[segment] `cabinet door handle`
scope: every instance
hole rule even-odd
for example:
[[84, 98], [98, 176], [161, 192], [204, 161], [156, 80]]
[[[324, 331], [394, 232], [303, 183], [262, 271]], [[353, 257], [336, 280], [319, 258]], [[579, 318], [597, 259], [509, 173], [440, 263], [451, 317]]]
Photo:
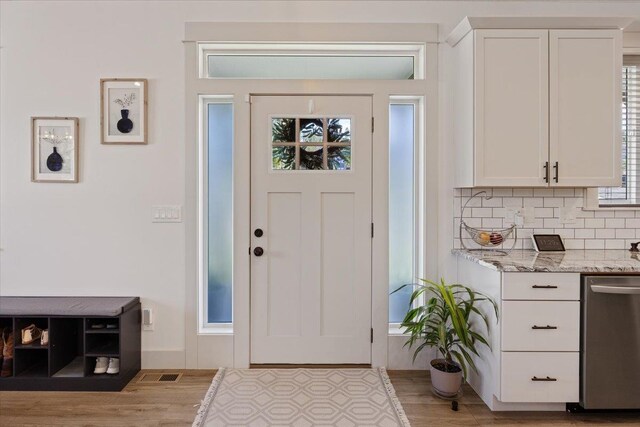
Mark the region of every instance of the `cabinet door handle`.
[[549, 183], [549, 173], [550, 175], [549, 167], [549, 163], [550, 162], [546, 161], [543, 167], [544, 169], [544, 179], [545, 183]]
[[559, 180], [559, 163], [556, 161], [554, 165], [554, 180], [557, 184]]
[[557, 289], [558, 287], [559, 286], [551, 285], [532, 285], [532, 288], [537, 289]]
[[551, 330], [558, 329], [558, 327], [549, 325], [543, 326], [534, 325], [533, 324], [532, 329], [537, 330]]
[[533, 381], [558, 381], [556, 380], [558, 379], [547, 376], [545, 377], [547, 378], [539, 378], [535, 376], [534, 376], [530, 379]]

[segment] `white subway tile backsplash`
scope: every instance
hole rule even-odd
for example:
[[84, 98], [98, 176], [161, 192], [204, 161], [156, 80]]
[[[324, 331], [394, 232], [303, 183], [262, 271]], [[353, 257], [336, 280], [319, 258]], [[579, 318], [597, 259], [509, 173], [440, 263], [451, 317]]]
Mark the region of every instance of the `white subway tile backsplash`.
[[595, 232], [596, 232], [595, 236], [599, 239], [614, 239], [615, 237], [615, 230], [613, 229], [596, 229]]
[[576, 237], [576, 231], [578, 230], [568, 229], [555, 229], [554, 232], [562, 237], [562, 239], [572, 239]]
[[615, 212], [613, 211], [599, 210], [594, 212], [594, 216], [597, 218], [612, 218], [615, 216]]
[[576, 239], [569, 239], [564, 241], [564, 244], [566, 249], [577, 250], [581, 250], [585, 249], [585, 242], [584, 240]]
[[553, 196], [554, 194], [553, 189], [549, 188], [535, 188], [534, 191], [534, 196], [538, 197]]
[[536, 218], [553, 218], [554, 216], [554, 212], [553, 208], [535, 208], [535, 214]]
[[586, 221], [582, 218], [576, 218], [576, 220], [571, 223], [568, 223], [564, 224], [564, 227], [567, 228], [574, 228], [576, 229], [581, 228], [585, 228], [584, 222]]
[[627, 228], [631, 228], [638, 229], [639, 232], [640, 230], [640, 219], [626, 219], [626, 226]]
[[542, 198], [533, 198], [525, 197], [527, 198], [523, 198], [523, 207], [542, 207], [544, 203], [544, 199]]
[[503, 206], [506, 208], [519, 208], [523, 207], [523, 199], [520, 197], [512, 197], [508, 198], [503, 198]]
[[[532, 249], [531, 235], [535, 233], [540, 234], [559, 234], [563, 239], [568, 249], [624, 249], [629, 247], [629, 243], [640, 240], [640, 210], [582, 210], [584, 193], [583, 189], [564, 188], [557, 189], [547, 188], [485, 188], [481, 189], [455, 189], [454, 194], [454, 247], [460, 248], [459, 229], [461, 208], [471, 195], [484, 190], [492, 198], [488, 200], [478, 197], [469, 203], [465, 212], [465, 222], [471, 227], [493, 229], [511, 226], [514, 222], [514, 213], [529, 207], [525, 224], [518, 228], [518, 240], [516, 249]], [[478, 247], [463, 230], [466, 245], [470, 248]], [[575, 220], [563, 221], [564, 217], [573, 213], [575, 208]], [[509, 249], [513, 241], [509, 239], [504, 246]]]
[[543, 219], [544, 227], [547, 228], [562, 228], [563, 224], [561, 223], [559, 218], [545, 218]]
[[534, 193], [532, 188], [514, 188], [513, 191], [513, 196], [515, 197], [519, 196], [532, 197]]
[[635, 238], [636, 236], [636, 230], [634, 229], [624, 228], [626, 229], [616, 229], [615, 232], [616, 239], [622, 239]]
[[594, 211], [583, 210], [581, 209], [577, 209], [576, 212], [576, 217], [581, 218], [594, 218]]
[[483, 218], [482, 221], [482, 227], [485, 228], [502, 228], [503, 226], [503, 219], [501, 218]]
[[506, 197], [504, 196], [511, 197], [513, 194], [513, 189], [507, 188], [497, 188], [493, 189], [493, 196], [496, 197]]
[[596, 218], [590, 219], [592, 218], [586, 218], [585, 221], [585, 227], [588, 228], [604, 228], [605, 226], [605, 220], [601, 218]]
[[625, 220], [623, 219], [618, 218], [614, 219], [609, 219], [609, 218], [605, 220], [605, 226], [608, 228], [624, 228], [625, 226]]
[[576, 193], [574, 188], [557, 188], [555, 189], [554, 190], [554, 196], [559, 197], [574, 197]]
[[544, 197], [543, 200], [543, 206], [546, 207], [560, 207], [564, 206], [564, 199], [560, 197]]
[[587, 228], [584, 228], [580, 229], [576, 229], [575, 232], [575, 238], [584, 239], [594, 239], [595, 237], [595, 230], [593, 229]]
[[618, 210], [614, 212], [616, 218], [635, 218], [635, 213], [634, 211], [622, 210]]
[[585, 249], [593, 249], [595, 250], [600, 249], [604, 249], [605, 247], [605, 240], [589, 239], [585, 241]]
[[482, 207], [502, 207], [503, 205], [503, 199], [500, 197], [494, 197], [490, 199], [482, 199]]
[[605, 249], [625, 249], [625, 241], [623, 240], [612, 239], [608, 239], [606, 240], [605, 241]]
[[584, 207], [583, 206], [584, 198], [569, 197], [565, 197], [564, 200], [564, 206], [570, 207], [572, 206], [578, 208]]
[[492, 209], [490, 208], [473, 208], [472, 210], [471, 208], [472, 216], [475, 217], [492, 217]]

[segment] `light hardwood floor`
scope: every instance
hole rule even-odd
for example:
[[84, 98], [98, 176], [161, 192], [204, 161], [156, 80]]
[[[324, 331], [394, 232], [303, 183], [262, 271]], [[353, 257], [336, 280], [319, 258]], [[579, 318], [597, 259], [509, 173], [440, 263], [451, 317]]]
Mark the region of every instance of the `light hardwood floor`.
[[[190, 426], [200, 403], [216, 371], [191, 370], [171, 371], [146, 370], [145, 372], [182, 372], [183, 376], [178, 383], [158, 384], [138, 383], [136, 378], [121, 393], [51, 392], [0, 392], [0, 426], [107, 426], [111, 427], [130, 426]], [[429, 375], [423, 371], [389, 371], [392, 382], [413, 427], [434, 426], [543, 425], [580, 425], [584, 424], [599, 425], [618, 423], [640, 426], [640, 413], [588, 414], [500, 412], [491, 412], [471, 389], [466, 386], [457, 412], [452, 411], [450, 403], [434, 397], [429, 390]]]

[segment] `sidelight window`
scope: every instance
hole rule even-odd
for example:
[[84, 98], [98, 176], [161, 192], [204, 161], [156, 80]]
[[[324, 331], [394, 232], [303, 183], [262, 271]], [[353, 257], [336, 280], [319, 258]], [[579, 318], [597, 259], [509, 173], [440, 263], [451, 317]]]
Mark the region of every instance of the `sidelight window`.
[[203, 248], [206, 262], [203, 269], [203, 321], [205, 325], [220, 327], [224, 325], [230, 326], [232, 322], [233, 271], [233, 104], [225, 99], [212, 99], [204, 102], [205, 126], [205, 143], [202, 147], [206, 161], [203, 168], [203, 191], [205, 198], [205, 214], [203, 220], [204, 235]]
[[[394, 291], [403, 285], [415, 283], [418, 267], [417, 247], [419, 243], [417, 221], [417, 186], [419, 171], [417, 160], [418, 137], [416, 115], [418, 104], [414, 102], [390, 103], [389, 116], [389, 276], [390, 292]], [[410, 296], [414, 288], [409, 286], [389, 296], [389, 323], [399, 324], [402, 320], [409, 307]]]

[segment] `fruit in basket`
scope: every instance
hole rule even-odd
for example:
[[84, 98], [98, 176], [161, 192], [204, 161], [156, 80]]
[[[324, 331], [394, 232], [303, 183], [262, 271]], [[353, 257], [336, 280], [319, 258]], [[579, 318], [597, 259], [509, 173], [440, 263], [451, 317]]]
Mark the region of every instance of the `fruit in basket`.
[[490, 241], [490, 234], [486, 232], [482, 232], [478, 234], [478, 238], [481, 243], [484, 244], [488, 244]]
[[497, 245], [501, 244], [503, 241], [504, 240], [501, 234], [496, 232], [494, 232], [490, 234], [490, 238], [489, 239], [492, 244]]

